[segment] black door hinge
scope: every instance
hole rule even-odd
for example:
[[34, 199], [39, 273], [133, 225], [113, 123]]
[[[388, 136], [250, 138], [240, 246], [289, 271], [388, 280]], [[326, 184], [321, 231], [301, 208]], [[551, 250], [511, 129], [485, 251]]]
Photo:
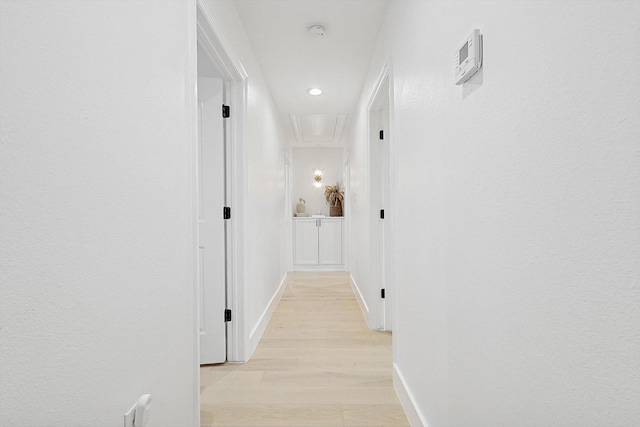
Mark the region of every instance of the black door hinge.
[[386, 298], [385, 291], [384, 287], [382, 290], [381, 288], [381, 298], [384, 299]]
[[222, 105], [222, 117], [225, 118], [229, 118], [230, 116], [230, 107], [226, 105]]
[[384, 140], [384, 130], [380, 130], [379, 133], [379, 138], [380, 140]]
[[224, 207], [223, 210], [223, 219], [230, 219], [231, 217], [231, 208], [229, 207]]
[[384, 209], [381, 209], [380, 212], [380, 219], [384, 219], [385, 215]]
[[232, 319], [232, 313], [231, 309], [225, 309], [224, 316], [225, 322], [230, 322]]

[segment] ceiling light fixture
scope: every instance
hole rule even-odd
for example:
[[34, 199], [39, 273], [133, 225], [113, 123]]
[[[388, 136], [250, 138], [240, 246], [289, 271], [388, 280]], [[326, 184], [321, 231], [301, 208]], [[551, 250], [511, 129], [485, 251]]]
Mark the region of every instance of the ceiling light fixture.
[[317, 88], [311, 88], [306, 91], [310, 94], [310, 95], [315, 96], [319, 95], [323, 93], [321, 89]]
[[315, 38], [320, 38], [324, 36], [326, 31], [324, 26], [320, 25], [314, 25], [310, 27], [309, 26], [308, 31], [310, 37]]

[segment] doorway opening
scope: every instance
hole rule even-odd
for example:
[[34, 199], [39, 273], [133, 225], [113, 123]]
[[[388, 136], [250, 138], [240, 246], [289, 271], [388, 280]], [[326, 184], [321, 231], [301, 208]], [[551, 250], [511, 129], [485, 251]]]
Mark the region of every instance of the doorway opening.
[[198, 314], [200, 334], [200, 364], [217, 363], [228, 361], [244, 361], [247, 346], [244, 319], [243, 289], [241, 285], [243, 276], [243, 198], [244, 190], [242, 148], [247, 75], [239, 61], [224, 44], [219, 25], [206, 3], [198, 0], [196, 4], [198, 85], [198, 143], [195, 164], [197, 173], [196, 188], [198, 252], [197, 258]]
[[393, 272], [391, 259], [392, 249], [392, 238], [393, 208], [391, 186], [391, 143], [392, 139], [391, 124], [391, 99], [390, 70], [386, 65], [381, 73], [368, 106], [369, 138], [370, 218], [371, 254], [371, 274], [372, 286], [379, 291], [379, 303], [375, 321], [377, 329], [391, 331], [393, 323], [393, 309], [394, 287]]
[[219, 71], [198, 41], [197, 52], [198, 141], [197, 158], [197, 190], [198, 242], [197, 273], [199, 304], [200, 365], [222, 363], [227, 360], [227, 341], [225, 315], [227, 304], [227, 250], [226, 220], [223, 215], [227, 202], [226, 188], [228, 179], [226, 172], [226, 150], [225, 119], [222, 114], [222, 107], [225, 103], [225, 83]]

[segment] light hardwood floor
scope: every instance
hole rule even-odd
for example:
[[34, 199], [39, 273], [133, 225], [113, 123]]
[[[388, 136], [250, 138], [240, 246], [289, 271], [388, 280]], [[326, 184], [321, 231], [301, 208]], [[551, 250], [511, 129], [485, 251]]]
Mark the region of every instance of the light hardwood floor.
[[409, 426], [392, 385], [391, 334], [369, 331], [349, 283], [349, 276], [345, 273], [290, 273], [286, 290], [252, 359], [247, 364], [226, 364], [201, 367], [201, 426], [208, 426]]

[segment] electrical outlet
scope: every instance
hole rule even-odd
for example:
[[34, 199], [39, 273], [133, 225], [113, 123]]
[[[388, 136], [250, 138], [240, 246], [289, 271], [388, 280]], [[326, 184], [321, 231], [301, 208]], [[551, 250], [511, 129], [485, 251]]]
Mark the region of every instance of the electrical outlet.
[[136, 402], [124, 415], [124, 427], [134, 427], [134, 422], [137, 403]]

